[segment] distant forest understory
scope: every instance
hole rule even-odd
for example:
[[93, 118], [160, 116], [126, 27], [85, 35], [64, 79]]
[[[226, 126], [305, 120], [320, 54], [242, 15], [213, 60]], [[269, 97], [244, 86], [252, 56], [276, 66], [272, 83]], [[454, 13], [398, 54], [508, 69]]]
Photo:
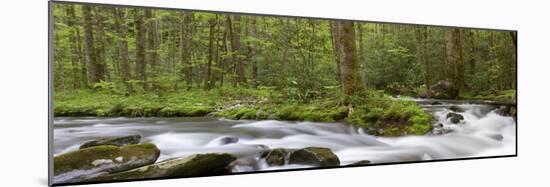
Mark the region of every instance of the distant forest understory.
[[363, 127], [373, 134], [392, 136], [412, 134], [425, 134], [431, 130], [432, 117], [413, 102], [393, 100], [389, 96], [403, 96], [419, 98], [490, 100], [516, 102], [516, 32], [346, 21], [197, 12], [57, 3], [54, 8], [54, 113], [55, 117], [66, 116], [190, 117], [207, 115], [233, 119], [316, 121], [329, 122], [340, 121]]

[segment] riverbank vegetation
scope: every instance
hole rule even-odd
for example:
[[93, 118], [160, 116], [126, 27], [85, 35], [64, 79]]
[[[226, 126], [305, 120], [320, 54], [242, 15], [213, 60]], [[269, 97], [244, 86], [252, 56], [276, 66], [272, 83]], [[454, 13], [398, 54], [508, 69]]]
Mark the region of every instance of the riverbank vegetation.
[[411, 25], [387, 24], [361, 22], [262, 16], [135, 8], [113, 7], [64, 3], [54, 5], [54, 116], [97, 116], [160, 117], [211, 116], [233, 119], [309, 121], [332, 122], [338, 121], [364, 127], [372, 134], [390, 136], [413, 134], [425, 134], [431, 130], [432, 117], [413, 102], [390, 99], [393, 94], [425, 98], [515, 100], [516, 79], [515, 32]]

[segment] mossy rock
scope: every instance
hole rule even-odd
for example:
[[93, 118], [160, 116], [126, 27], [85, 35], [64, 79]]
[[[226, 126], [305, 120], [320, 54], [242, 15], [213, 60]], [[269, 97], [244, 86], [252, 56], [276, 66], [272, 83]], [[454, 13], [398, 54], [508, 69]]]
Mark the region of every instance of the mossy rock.
[[454, 112], [463, 112], [466, 111], [462, 108], [458, 106], [454, 105], [449, 108], [449, 109]]
[[320, 167], [326, 167], [339, 166], [340, 164], [339, 158], [328, 148], [314, 147], [309, 147], [297, 150], [290, 153], [289, 160], [289, 164], [297, 164], [312, 165]]
[[148, 143], [147, 144], [129, 145], [121, 147], [109, 145], [96, 146], [77, 150], [60, 155], [54, 157], [54, 180], [56, 183], [77, 182], [100, 173], [112, 173], [124, 171], [155, 163], [160, 154], [160, 151], [154, 144]]
[[89, 180], [94, 182], [101, 181], [131, 180], [140, 179], [162, 178], [171, 177], [190, 177], [207, 176], [223, 174], [227, 172], [226, 167], [232, 162], [236, 160], [236, 157], [232, 155], [224, 153], [225, 154], [197, 154], [185, 157], [170, 159], [151, 165], [146, 166], [123, 172], [111, 174], [105, 174]]
[[140, 135], [131, 135], [129, 136], [119, 137], [109, 138], [105, 138], [89, 141], [81, 145], [80, 148], [81, 149], [97, 146], [106, 145], [119, 146], [117, 147], [134, 144], [139, 144], [141, 137]]
[[460, 114], [455, 113], [451, 112], [447, 114], [446, 117], [448, 120], [450, 117], [450, 121], [454, 124], [456, 124], [460, 123], [461, 120], [464, 120], [464, 117]]
[[273, 166], [281, 166], [285, 164], [286, 159], [289, 152], [287, 150], [280, 148], [276, 148], [278, 149], [274, 149], [267, 152], [265, 156], [265, 159], [268, 165]]

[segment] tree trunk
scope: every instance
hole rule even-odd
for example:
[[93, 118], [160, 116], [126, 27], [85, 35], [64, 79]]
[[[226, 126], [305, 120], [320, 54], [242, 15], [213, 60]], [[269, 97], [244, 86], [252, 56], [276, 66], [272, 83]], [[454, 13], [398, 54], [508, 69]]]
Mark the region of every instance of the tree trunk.
[[191, 58], [191, 46], [192, 40], [193, 24], [193, 20], [194, 18], [193, 13], [189, 12], [183, 12], [182, 15], [183, 22], [181, 30], [181, 48], [182, 72], [185, 77], [186, 82], [187, 86], [187, 89], [191, 89], [193, 82], [192, 76], [193, 72]]
[[362, 24], [358, 24], [358, 35], [359, 39], [358, 43], [359, 47], [358, 54], [359, 60], [359, 64], [360, 68], [359, 69], [360, 73], [361, 81], [364, 86], [366, 86], [367, 82], [366, 77], [366, 62], [364, 46], [363, 33], [363, 29]]
[[208, 55], [207, 74], [205, 83], [204, 87], [206, 91], [207, 90], [211, 89], [213, 80], [212, 82], [211, 68], [214, 55], [214, 41], [216, 28], [217, 16], [216, 18], [209, 20], [209, 36], [208, 51]]
[[250, 35], [254, 40], [251, 42], [249, 42], [249, 51], [250, 57], [248, 58], [251, 63], [252, 67], [252, 75], [253, 87], [257, 87], [258, 85], [258, 80], [257, 82], [258, 76], [258, 68], [256, 60], [252, 59], [252, 58], [256, 53], [257, 55], [258, 48], [258, 44], [257, 40], [258, 40], [257, 26], [257, 22], [255, 18], [251, 18], [251, 28]]
[[130, 73], [129, 54], [127, 38], [127, 33], [128, 31], [126, 19], [126, 8], [113, 8], [115, 20], [115, 25], [117, 25], [117, 30], [119, 39], [118, 41], [119, 59], [120, 69], [122, 77], [122, 81], [125, 87], [127, 92], [132, 93], [133, 91], [131, 84], [128, 82], [130, 79]]
[[228, 15], [227, 20], [229, 27], [229, 34], [231, 38], [232, 62], [233, 67], [233, 71], [236, 76], [236, 79], [234, 79], [234, 84], [235, 86], [239, 86], [245, 82], [246, 82], [245, 76], [244, 73], [244, 66], [242, 60], [240, 57], [241, 46], [240, 43], [241, 23], [241, 19], [240, 15], [233, 15], [233, 20]]
[[157, 21], [155, 20], [155, 16], [153, 10], [149, 9], [145, 9], [145, 13], [147, 29], [147, 49], [148, 47], [147, 54], [148, 59], [147, 62], [149, 63], [151, 80], [150, 79], [151, 84], [151, 88], [155, 90], [159, 89], [158, 76], [158, 66], [159, 62], [158, 58], [159, 58], [158, 52], [157, 29]]
[[345, 103], [349, 103], [349, 96], [355, 95], [356, 93], [361, 92], [364, 88], [361, 82], [358, 70], [359, 70], [358, 60], [356, 55], [355, 32], [354, 27], [354, 23], [350, 21], [337, 21], [335, 25], [336, 29], [337, 36], [336, 41], [338, 48], [338, 53], [340, 68], [342, 89], [343, 93], [346, 97], [344, 101]]
[[71, 64], [72, 66], [71, 71], [73, 79], [73, 83], [72, 86], [73, 90], [75, 90], [81, 87], [82, 79], [81, 81], [80, 75], [81, 75], [79, 70], [80, 70], [79, 66], [81, 63], [81, 56], [78, 45], [77, 36], [78, 29], [76, 26], [76, 18], [77, 20], [75, 13], [74, 5], [66, 5], [65, 10], [65, 11], [67, 18], [67, 25], [69, 29], [69, 39], [71, 55]]
[[340, 43], [338, 41], [339, 35], [337, 27], [336, 28], [337, 24], [336, 21], [332, 21], [329, 23], [331, 39], [331, 43], [333, 48], [334, 55], [337, 69], [337, 73], [338, 81], [341, 82], [342, 80], [340, 64], [340, 59], [339, 55], [340, 55], [339, 51], [340, 47]]
[[109, 76], [106, 62], [105, 49], [105, 42], [106, 44], [105, 35], [103, 20], [104, 20], [101, 9], [99, 7], [95, 7], [93, 10], [96, 16], [95, 25], [96, 23], [96, 32], [98, 36], [97, 41], [98, 44], [96, 50], [98, 69], [97, 67], [97, 72], [100, 80], [105, 80], [109, 81], [110, 80], [110, 76]]
[[459, 29], [455, 28], [456, 29], [451, 29], [447, 31], [447, 38], [446, 36], [447, 44], [446, 48], [447, 50], [447, 60], [450, 70], [448, 74], [456, 88], [460, 90], [464, 88], [465, 85], [464, 80], [464, 74], [462, 61], [462, 57], [461, 34]]
[[425, 74], [424, 75], [424, 83], [427, 87], [431, 84], [431, 80], [430, 76], [431, 74], [429, 65], [426, 58], [426, 43], [428, 34], [427, 33], [427, 27], [425, 26], [421, 26], [418, 28], [416, 28], [417, 49], [418, 53], [418, 58], [419, 64], [423, 65]]
[[145, 44], [146, 34], [144, 22], [143, 17], [143, 15], [140, 10], [136, 9], [134, 9], [135, 22], [136, 38], [136, 42], [135, 40], [136, 46], [136, 78], [141, 81], [142, 86], [144, 90], [148, 90], [147, 84], [146, 63]]
[[477, 52], [476, 48], [475, 35], [474, 30], [470, 30], [469, 32], [470, 50], [469, 70], [469, 74], [472, 75], [474, 75], [475, 71], [476, 63], [475, 64], [476, 50]]
[[98, 65], [95, 46], [94, 45], [94, 40], [92, 24], [93, 20], [91, 13], [91, 6], [89, 5], [83, 5], [82, 11], [83, 15], [84, 40], [86, 55], [86, 61], [88, 65], [87, 69], [88, 69], [89, 80], [93, 83], [98, 83], [100, 80], [100, 75], [98, 72]]

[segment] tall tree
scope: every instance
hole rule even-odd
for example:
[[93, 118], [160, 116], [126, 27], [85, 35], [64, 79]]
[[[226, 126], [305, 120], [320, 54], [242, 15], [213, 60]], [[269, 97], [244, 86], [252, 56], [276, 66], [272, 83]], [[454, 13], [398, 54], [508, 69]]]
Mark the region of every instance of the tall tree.
[[117, 25], [118, 42], [119, 58], [120, 69], [122, 77], [122, 81], [126, 88], [127, 92], [133, 92], [132, 86], [129, 82], [131, 74], [130, 73], [129, 51], [128, 48], [127, 34], [128, 30], [126, 18], [126, 8], [114, 8], [113, 10], [115, 21], [115, 25]]
[[95, 6], [95, 8], [91, 9], [94, 11], [96, 18], [95, 20], [97, 37], [96, 45], [97, 67], [98, 65], [97, 71], [98, 75], [101, 80], [109, 80], [110, 78], [107, 67], [106, 58], [106, 50], [105, 48], [106, 38], [104, 22], [103, 9], [99, 7]]
[[366, 57], [364, 46], [364, 41], [363, 32], [364, 34], [363, 28], [363, 24], [359, 24], [357, 25], [358, 37], [359, 37], [358, 42], [359, 49], [358, 51], [359, 63], [359, 67], [360, 75], [362, 83], [363, 84], [366, 86], [367, 81], [366, 80]]
[[362, 91], [364, 87], [361, 81], [358, 70], [359, 68], [356, 49], [354, 23], [350, 21], [336, 21], [335, 27], [336, 29], [336, 38], [335, 43], [339, 43], [335, 46], [338, 46], [338, 53], [340, 68], [342, 91], [346, 97], [345, 102], [349, 102], [348, 97]]
[[158, 24], [154, 14], [154, 11], [150, 9], [146, 9], [145, 14], [147, 29], [147, 56], [148, 60], [147, 61], [149, 65], [150, 69], [150, 75], [151, 79], [150, 80], [152, 89], [159, 89], [158, 74], [159, 58], [158, 49], [157, 32], [157, 28]]
[[464, 79], [464, 74], [462, 58], [461, 34], [460, 29], [456, 28], [448, 29], [446, 35], [446, 44], [447, 61], [450, 68], [448, 75], [452, 78], [453, 83], [459, 90], [464, 88], [465, 84]]
[[134, 23], [135, 29], [136, 35], [135, 33], [136, 53], [136, 64], [135, 68], [136, 68], [135, 72], [136, 79], [141, 81], [142, 86], [144, 90], [148, 90], [147, 81], [147, 73], [145, 46], [146, 32], [144, 22], [143, 13], [138, 8], [134, 9]]
[[426, 46], [428, 34], [427, 27], [425, 26], [421, 26], [415, 29], [417, 48], [418, 53], [417, 56], [418, 61], [424, 68], [424, 84], [426, 85], [430, 85], [431, 81], [431, 79], [430, 74], [431, 76], [430, 68], [428, 62], [426, 58]]
[[250, 59], [257, 53], [258, 49], [258, 35], [257, 22], [256, 18], [251, 18], [251, 23], [250, 36], [253, 40], [248, 42], [249, 56], [250, 62], [252, 65], [252, 76], [253, 86], [256, 87], [258, 86], [258, 69], [257, 60]]
[[208, 51], [208, 55], [207, 74], [206, 79], [204, 87], [207, 90], [211, 89], [213, 82], [211, 73], [212, 69], [212, 63], [214, 56], [214, 44], [217, 21], [218, 18], [216, 14], [216, 18], [212, 18], [208, 21], [209, 25], [209, 34]]
[[240, 37], [241, 33], [241, 16], [239, 15], [234, 15], [233, 14], [232, 19], [228, 15], [227, 20], [229, 27], [229, 32], [231, 40], [232, 58], [232, 60], [233, 70], [236, 75], [236, 78], [234, 82], [234, 85], [238, 86], [246, 82], [246, 80], [244, 72], [244, 65], [242, 59], [241, 57], [240, 59], [241, 43]]
[[87, 69], [88, 69], [89, 80], [93, 83], [98, 83], [102, 77], [99, 71], [99, 65], [97, 61], [96, 50], [94, 43], [94, 37], [92, 25], [93, 24], [93, 20], [91, 12], [92, 8], [91, 5], [83, 5], [82, 11], [83, 15], [84, 38], [85, 42], [86, 60], [88, 65]]
[[192, 67], [193, 67], [191, 60], [191, 50], [193, 26], [193, 21], [194, 17], [192, 12], [185, 11], [181, 13], [181, 15], [183, 22], [181, 26], [181, 51], [182, 69], [181, 71], [184, 76], [188, 89], [192, 87], [193, 76], [193, 71]]
[[67, 25], [69, 28], [69, 39], [70, 47], [71, 55], [70, 53], [71, 59], [72, 71], [71, 71], [73, 79], [73, 89], [80, 88], [83, 81], [81, 77], [80, 66], [82, 64], [82, 60], [79, 48], [79, 42], [77, 36], [79, 31], [77, 25], [77, 20], [74, 5], [65, 5], [65, 11], [67, 19]]
[[329, 29], [331, 38], [331, 42], [333, 50], [335, 60], [337, 69], [337, 73], [338, 81], [342, 81], [341, 69], [340, 58], [340, 54], [339, 49], [341, 48], [340, 43], [338, 40], [339, 36], [339, 31], [337, 27], [337, 21], [331, 21], [329, 24]]

